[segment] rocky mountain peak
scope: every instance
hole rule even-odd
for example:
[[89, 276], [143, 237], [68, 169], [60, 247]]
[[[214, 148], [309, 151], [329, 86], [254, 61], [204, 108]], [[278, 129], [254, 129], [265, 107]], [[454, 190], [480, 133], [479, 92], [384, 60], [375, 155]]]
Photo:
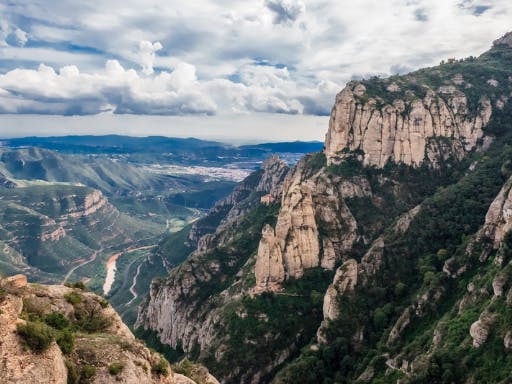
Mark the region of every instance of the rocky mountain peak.
[[[336, 97], [335, 105], [332, 110], [325, 145], [325, 153], [329, 164], [338, 162], [349, 153], [356, 153], [361, 156], [365, 165], [382, 167], [389, 161], [417, 166], [426, 160], [434, 165], [447, 156], [463, 157], [464, 153], [475, 148], [484, 135], [483, 129], [489, 121], [492, 113], [491, 103], [484, 96], [480, 99], [476, 111], [469, 111], [467, 96], [451, 84], [441, 86], [436, 90], [423, 86], [415, 91], [409, 90], [401, 91], [407, 86], [406, 79], [401, 87], [393, 81], [388, 84], [384, 81], [379, 86], [385, 87], [381, 97], [379, 92], [369, 90], [367, 86], [359, 82], [350, 82]], [[447, 140], [439, 140], [440, 136]]]
[[[338, 164], [344, 159], [354, 155], [367, 166], [383, 167], [387, 162], [402, 163], [414, 166], [426, 163], [436, 168], [448, 159], [460, 159], [473, 150], [486, 149], [492, 139], [491, 118], [500, 120], [500, 115], [506, 113], [512, 82], [509, 72], [512, 56], [506, 52], [498, 51], [499, 47], [512, 48], [512, 31], [493, 42], [494, 48], [477, 57], [450, 59], [435, 67], [422, 69], [405, 75], [397, 75], [386, 78], [375, 77], [349, 82], [343, 90], [337, 94], [331, 113], [324, 149], [328, 164]], [[474, 71], [475, 65], [481, 69], [478, 73]]]
[[510, 48], [512, 48], [512, 31], [507, 33], [500, 38], [494, 41], [493, 44], [494, 47], [500, 46], [504, 45]]

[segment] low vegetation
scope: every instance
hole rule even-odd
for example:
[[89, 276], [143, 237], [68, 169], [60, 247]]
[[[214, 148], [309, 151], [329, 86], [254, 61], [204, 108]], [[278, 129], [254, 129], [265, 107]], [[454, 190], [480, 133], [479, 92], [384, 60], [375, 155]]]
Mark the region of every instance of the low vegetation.
[[121, 373], [124, 367], [124, 364], [119, 362], [115, 362], [111, 364], [108, 367], [109, 374], [115, 376]]
[[17, 332], [22, 338], [26, 346], [30, 349], [36, 352], [41, 352], [47, 350], [50, 346], [52, 342], [55, 338], [55, 331], [50, 327], [44, 323], [38, 322], [27, 321], [26, 323], [17, 325]]

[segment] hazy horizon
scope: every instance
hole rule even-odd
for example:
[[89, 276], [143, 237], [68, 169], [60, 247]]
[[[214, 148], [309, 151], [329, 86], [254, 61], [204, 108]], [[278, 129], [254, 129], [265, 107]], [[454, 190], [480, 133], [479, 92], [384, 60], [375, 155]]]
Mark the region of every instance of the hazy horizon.
[[211, 140], [238, 145], [268, 142], [295, 141], [318, 141], [323, 142], [328, 128], [328, 116], [312, 116], [261, 114], [256, 117], [248, 115], [218, 116], [148, 116], [100, 114], [85, 116], [50, 116], [28, 115], [0, 115], [0, 139], [33, 136], [100, 135], [116, 134], [136, 137], [161, 136], [185, 138], [191, 137], [206, 140]]

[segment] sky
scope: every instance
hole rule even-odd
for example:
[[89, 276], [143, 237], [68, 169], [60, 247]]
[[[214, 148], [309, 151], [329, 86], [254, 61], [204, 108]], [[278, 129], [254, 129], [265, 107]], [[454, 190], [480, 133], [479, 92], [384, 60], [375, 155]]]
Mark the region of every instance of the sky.
[[435, 65], [443, 59], [477, 55], [489, 49], [493, 40], [512, 30], [512, 2], [508, 0], [485, 1], [459, 0], [314, 0], [190, 0], [185, 2], [170, 0], [86, 0], [0, 0], [0, 137], [31, 135], [97, 134], [120, 133], [141, 136], [155, 134], [186, 137], [193, 136], [234, 142], [294, 140], [323, 140], [328, 124], [328, 116], [336, 94], [352, 79], [405, 73], [422, 67]]

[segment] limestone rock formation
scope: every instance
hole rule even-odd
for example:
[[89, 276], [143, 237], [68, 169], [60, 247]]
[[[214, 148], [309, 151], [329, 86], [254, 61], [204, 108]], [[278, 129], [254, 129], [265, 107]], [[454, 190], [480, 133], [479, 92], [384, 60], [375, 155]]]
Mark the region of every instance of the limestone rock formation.
[[[280, 210], [276, 226], [276, 241], [280, 248], [282, 253], [286, 277], [302, 277], [305, 269], [321, 266], [326, 269], [333, 269], [337, 260], [341, 260], [343, 254], [351, 248], [357, 237], [357, 223], [343, 200], [344, 192], [363, 195], [369, 193], [364, 183], [359, 188], [348, 182], [341, 182], [341, 178], [334, 178], [323, 172], [308, 176], [309, 171], [305, 160], [301, 160], [285, 179]], [[323, 232], [319, 233], [318, 226], [322, 226]]]
[[259, 244], [255, 268], [256, 283], [256, 287], [265, 290], [275, 286], [284, 281], [285, 276], [281, 250], [279, 246], [276, 242], [274, 229], [268, 224], [263, 229], [262, 234], [262, 238]]
[[396, 342], [402, 334], [406, 327], [410, 324], [412, 315], [412, 307], [407, 307], [395, 323], [390, 332], [388, 337], [387, 344], [390, 345]]
[[76, 218], [85, 217], [91, 215], [96, 212], [103, 207], [109, 203], [102, 193], [98, 190], [94, 190], [94, 191], [86, 195], [83, 202], [82, 206], [78, 206], [73, 210], [71, 210], [68, 214], [69, 217]]
[[287, 191], [287, 194], [282, 206], [276, 227], [276, 232], [280, 246], [284, 251], [284, 260], [288, 275], [292, 277], [300, 277], [305, 269], [315, 267], [319, 265], [319, 257], [320, 247], [318, 230], [316, 225], [311, 186], [307, 185], [297, 185]]
[[512, 32], [509, 32], [505, 34], [505, 35], [498, 39], [493, 42], [493, 46], [497, 46], [504, 45], [510, 48], [512, 48]]
[[[383, 102], [373, 97], [365, 98], [366, 88], [362, 83], [352, 81], [337, 96], [332, 111], [325, 144], [325, 152], [329, 164], [338, 161], [348, 151], [362, 151], [364, 164], [372, 166], [382, 167], [389, 161], [417, 166], [423, 162], [426, 155], [430, 162], [435, 163], [446, 154], [462, 157], [463, 153], [475, 148], [479, 139], [484, 136], [483, 127], [489, 122], [492, 111], [491, 102], [487, 99], [482, 99], [475, 117], [469, 117], [466, 95], [452, 86], [441, 87], [436, 91], [429, 89], [423, 99], [414, 98], [410, 100], [395, 99], [392, 103], [379, 106]], [[447, 146], [432, 139], [442, 137], [452, 142]]]
[[471, 325], [469, 332], [473, 340], [473, 347], [477, 348], [484, 344], [488, 337], [490, 332], [490, 328], [494, 320], [492, 316], [485, 312], [480, 315], [479, 319]]
[[485, 219], [485, 223], [483, 227], [478, 233], [477, 237], [480, 241], [485, 238], [491, 241], [493, 249], [498, 249], [503, 241], [505, 236], [512, 228], [512, 176], [505, 184], [495, 199], [490, 206]]
[[324, 319], [333, 320], [339, 316], [339, 309], [337, 303], [338, 297], [342, 296], [347, 292], [353, 290], [357, 283], [358, 273], [358, 265], [356, 260], [350, 259], [337, 269], [333, 282], [329, 287], [324, 298], [323, 309]]
[[317, 332], [317, 339], [319, 343], [324, 343], [325, 341], [323, 334], [329, 322], [339, 317], [340, 311], [338, 301], [344, 294], [353, 290], [357, 283], [358, 279], [358, 265], [357, 261], [353, 259], [349, 259], [341, 266], [337, 270], [332, 284], [328, 288], [325, 294], [323, 302], [323, 315], [324, 319]]

